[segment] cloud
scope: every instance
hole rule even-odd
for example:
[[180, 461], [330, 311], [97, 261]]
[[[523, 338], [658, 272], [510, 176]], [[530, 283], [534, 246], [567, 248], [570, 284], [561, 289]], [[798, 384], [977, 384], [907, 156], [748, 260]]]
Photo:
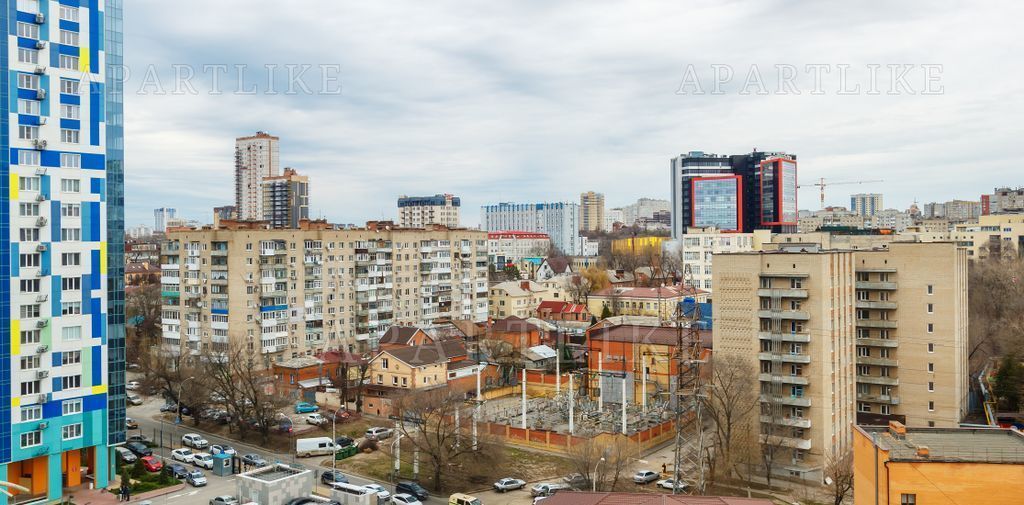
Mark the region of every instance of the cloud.
[[[126, 87], [127, 223], [151, 223], [153, 207], [174, 206], [185, 216], [209, 221], [212, 206], [233, 203], [233, 138], [264, 129], [282, 137], [281, 163], [312, 177], [312, 212], [339, 223], [393, 216], [398, 195], [449, 192], [462, 196], [464, 222], [477, 224], [481, 204], [503, 201], [575, 200], [583, 190], [603, 191], [610, 206], [629, 204], [639, 197], [669, 198], [669, 158], [690, 150], [740, 154], [753, 147], [797, 153], [804, 182], [821, 177], [833, 180], [886, 179], [884, 184], [836, 187], [828, 192], [828, 203], [846, 204], [850, 192], [882, 191], [887, 205], [904, 208], [911, 202], [976, 197], [998, 185], [1019, 185], [1020, 93], [1021, 68], [1010, 64], [1023, 49], [1011, 23], [1023, 13], [1021, 5], [1009, 2], [953, 2], [701, 1], [440, 2], [135, 1], [125, 10], [126, 60], [134, 76]], [[342, 95], [212, 95], [202, 64], [248, 65], [247, 84], [266, 88], [265, 64], [340, 64]], [[887, 64], [942, 64], [942, 95], [888, 95]], [[159, 70], [164, 88], [173, 89], [173, 64], [195, 66], [198, 95], [144, 95], [137, 91], [148, 64]], [[775, 90], [777, 63], [797, 67], [801, 95], [739, 95], [739, 90], [751, 66], [758, 66], [769, 90]], [[731, 65], [736, 74], [723, 95], [677, 96], [686, 67], [691, 64], [709, 91], [713, 64]], [[849, 63], [851, 83], [866, 85], [867, 64], [881, 64], [880, 95], [838, 96], [836, 66]], [[831, 64], [823, 96], [808, 93], [814, 84], [803, 68], [812, 63]], [[801, 192], [802, 206], [814, 208], [818, 192], [812, 187]], [[221, 78], [226, 92], [236, 84], [233, 71]], [[279, 66], [275, 84], [282, 91], [287, 77]], [[310, 70], [306, 80], [316, 89], [320, 74]], [[921, 90], [920, 74], [912, 83]]]

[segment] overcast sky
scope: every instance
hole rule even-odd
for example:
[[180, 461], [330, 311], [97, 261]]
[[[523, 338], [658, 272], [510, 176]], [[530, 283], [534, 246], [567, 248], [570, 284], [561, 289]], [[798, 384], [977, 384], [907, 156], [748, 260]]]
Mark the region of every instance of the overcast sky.
[[[126, 87], [127, 225], [153, 224], [152, 208], [175, 206], [183, 216], [210, 221], [211, 207], [233, 203], [233, 138], [263, 129], [281, 137], [281, 163], [312, 177], [311, 214], [344, 223], [395, 217], [395, 199], [401, 194], [453, 193], [462, 197], [464, 223], [477, 225], [480, 205], [502, 201], [578, 200], [580, 191], [603, 191], [609, 207], [628, 204], [640, 197], [669, 198], [669, 159], [692, 149], [732, 155], [757, 148], [798, 154], [801, 182], [885, 179], [884, 183], [838, 186], [827, 191], [828, 204], [848, 205], [850, 192], [884, 192], [886, 206], [904, 209], [914, 200], [974, 199], [998, 185], [1024, 185], [1020, 150], [1022, 133], [1021, 2], [1006, 1], [599, 1], [461, 1], [135, 0], [125, 7], [125, 54], [132, 76]], [[174, 64], [194, 67], [196, 94], [174, 95]], [[313, 93], [287, 94], [287, 65], [313, 64], [301, 79]], [[714, 95], [714, 65], [729, 65], [734, 76]], [[203, 65], [227, 65], [218, 96]], [[912, 65], [898, 93], [887, 94], [896, 83], [888, 65]], [[806, 186], [800, 193], [800, 208], [817, 209], [818, 189]], [[257, 86], [257, 94], [237, 94], [237, 65], [248, 65], [244, 87]], [[338, 82], [323, 83], [318, 65], [336, 65]], [[839, 65], [848, 65], [846, 90], [861, 86], [860, 92], [840, 94]], [[277, 65], [275, 95], [267, 94], [267, 64]], [[828, 65], [820, 78], [821, 94], [813, 94], [815, 77], [808, 64]], [[870, 65], [877, 65], [877, 94], [868, 94]], [[795, 71], [791, 88], [778, 85], [779, 72]], [[924, 65], [937, 65], [928, 85]], [[167, 94], [158, 95], [155, 76]]]

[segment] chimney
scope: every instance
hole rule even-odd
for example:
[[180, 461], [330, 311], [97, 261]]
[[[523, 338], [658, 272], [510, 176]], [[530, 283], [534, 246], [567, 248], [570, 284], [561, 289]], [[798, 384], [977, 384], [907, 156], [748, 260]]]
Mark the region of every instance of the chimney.
[[888, 429], [890, 433], [894, 438], [901, 439], [905, 438], [906, 434], [906, 429], [905, 425], [898, 421], [890, 420]]
[[928, 447], [921, 445], [923, 446], [918, 446], [916, 451], [916, 455], [921, 458], [925, 458], [925, 459], [929, 458], [930, 452]]
[[526, 291], [530, 291], [530, 281], [528, 280], [524, 280], [520, 282], [520, 288]]

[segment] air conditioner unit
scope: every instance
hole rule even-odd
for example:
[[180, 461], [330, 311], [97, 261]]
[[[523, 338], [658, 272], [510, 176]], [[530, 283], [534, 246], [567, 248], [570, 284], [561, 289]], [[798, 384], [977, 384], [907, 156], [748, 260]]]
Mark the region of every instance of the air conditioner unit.
[[37, 202], [41, 202], [45, 200], [46, 199], [45, 195], [44, 195], [40, 193], [40, 194], [37, 195], [35, 199]]
[[41, 430], [43, 430], [47, 428], [48, 426], [48, 422], [43, 421], [45, 422], [40, 422], [38, 428]]
[[47, 96], [47, 90], [45, 89], [37, 89], [36, 92], [36, 96], [38, 100], [45, 100]]
[[41, 227], [46, 226], [47, 222], [47, 218], [43, 217], [39, 217], [36, 221], [36, 227]]
[[40, 394], [37, 399], [39, 403], [46, 403], [48, 399], [48, 398], [47, 394]]
[[38, 246], [37, 244], [36, 250], [40, 252], [46, 251], [47, 247], [46, 244], [39, 244]]
[[47, 168], [45, 167], [36, 167], [35, 172], [36, 175], [45, 175], [47, 172]]
[[49, 375], [49, 371], [47, 370], [38, 370], [36, 375], [38, 379], [43, 379], [48, 377]]
[[39, 41], [37, 41], [35, 47], [40, 50], [45, 48], [46, 46], [46, 42], [41, 40]]
[[41, 117], [39, 120], [39, 124], [42, 125], [46, 125], [48, 121], [48, 118], [46, 117]]
[[33, 147], [38, 150], [44, 150], [47, 146], [47, 141], [45, 140], [44, 140], [37, 139], [33, 140]]
[[37, 13], [35, 16], [35, 23], [37, 24], [41, 24], [45, 23], [45, 15], [42, 13]]
[[39, 302], [44, 302], [48, 299], [48, 295], [46, 294], [39, 294], [38, 296], [37, 294], [36, 301]]
[[46, 71], [46, 67], [42, 66], [36, 66], [34, 70], [34, 74], [40, 75], [44, 74]]
[[42, 319], [44, 320], [41, 320], [37, 321], [36, 326], [38, 328], [45, 328], [48, 324], [48, 320]]
[[40, 354], [48, 352], [49, 348], [47, 347], [49, 346], [44, 344], [37, 347], [36, 352]]

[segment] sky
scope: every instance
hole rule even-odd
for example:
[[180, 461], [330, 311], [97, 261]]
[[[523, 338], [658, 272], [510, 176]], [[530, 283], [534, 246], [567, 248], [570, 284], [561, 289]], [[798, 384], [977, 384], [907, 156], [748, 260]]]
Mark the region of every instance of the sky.
[[[885, 181], [828, 187], [826, 204], [848, 205], [851, 192], [882, 192], [887, 207], [905, 209], [911, 203], [975, 198], [997, 186], [1024, 186], [1020, 161], [1024, 43], [1017, 34], [1024, 6], [1014, 1], [645, 1], [462, 1], [134, 0], [125, 7], [126, 111], [126, 225], [153, 224], [152, 208], [176, 207], [180, 215], [209, 223], [214, 206], [233, 204], [233, 138], [263, 130], [281, 137], [281, 163], [311, 177], [311, 215], [342, 224], [394, 217], [397, 196], [452, 193], [462, 197], [464, 224], [478, 225], [480, 205], [501, 202], [577, 201], [582, 191], [604, 192], [608, 208], [630, 204], [640, 197], [669, 198], [669, 159], [692, 150], [734, 155], [756, 149], [795, 153], [799, 158], [800, 208], [819, 208], [817, 181]], [[288, 94], [288, 64], [299, 74]]]

